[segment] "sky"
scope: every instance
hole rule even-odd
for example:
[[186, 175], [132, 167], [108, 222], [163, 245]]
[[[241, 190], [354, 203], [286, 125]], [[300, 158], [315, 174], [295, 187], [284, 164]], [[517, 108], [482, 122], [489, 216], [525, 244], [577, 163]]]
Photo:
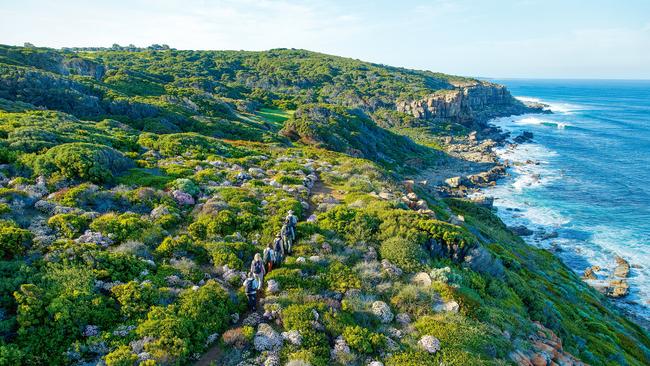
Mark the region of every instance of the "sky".
[[0, 0], [0, 44], [21, 45], [26, 42], [45, 47], [108, 46], [112, 44], [146, 46], [156, 43], [179, 49], [198, 49], [265, 50], [275, 48], [300, 48], [385, 64], [468, 76], [502, 78], [595, 78], [650, 79], [650, 0], [456, 0], [402, 1], [364, 0], [278, 0], [114, 0], [106, 1], [84, 0]]

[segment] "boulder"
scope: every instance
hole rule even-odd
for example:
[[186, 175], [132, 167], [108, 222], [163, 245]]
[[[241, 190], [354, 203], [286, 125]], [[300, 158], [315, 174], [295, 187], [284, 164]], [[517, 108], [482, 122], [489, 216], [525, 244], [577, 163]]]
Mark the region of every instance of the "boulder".
[[99, 326], [95, 325], [88, 325], [84, 328], [83, 335], [85, 337], [90, 337], [99, 335]]
[[614, 280], [610, 281], [607, 290], [606, 295], [613, 298], [619, 298], [628, 295], [629, 291], [629, 285], [627, 281], [623, 279]]
[[158, 205], [156, 208], [152, 209], [150, 213], [150, 217], [153, 219], [158, 219], [165, 215], [169, 215], [170, 213], [169, 209], [166, 206], [162, 205]]
[[450, 300], [452, 301], [435, 303], [433, 306], [433, 310], [437, 312], [448, 312], [457, 313], [459, 310], [459, 305], [456, 301], [452, 300]]
[[431, 277], [425, 272], [419, 272], [413, 276], [412, 281], [413, 284], [424, 287], [430, 287], [432, 283]]
[[428, 352], [433, 354], [440, 350], [440, 341], [436, 338], [433, 336], [429, 335], [425, 335], [418, 341], [418, 345], [423, 349]]
[[396, 320], [400, 325], [405, 326], [409, 325], [411, 323], [411, 319], [408, 313], [400, 313], [396, 315]]
[[456, 176], [456, 177], [449, 178], [445, 180], [445, 182], [449, 187], [454, 188], [459, 188], [462, 183], [462, 179], [460, 176]]
[[592, 266], [584, 270], [584, 272], [582, 278], [586, 280], [597, 280], [597, 276], [595, 272], [599, 269], [601, 268], [597, 266]]
[[523, 131], [522, 133], [513, 139], [514, 142], [519, 144], [531, 141], [533, 138], [533, 133], [528, 131]]
[[298, 330], [292, 330], [287, 332], [283, 332], [281, 335], [284, 340], [294, 345], [299, 346], [302, 344], [302, 337]]
[[263, 351], [276, 351], [280, 349], [283, 343], [283, 339], [281, 335], [277, 332], [269, 325], [265, 323], [260, 323], [258, 329], [253, 341], [255, 349], [260, 352]]
[[266, 292], [270, 294], [274, 294], [279, 292], [279, 283], [275, 280], [272, 279], [267, 282], [267, 287]]
[[621, 278], [627, 278], [629, 274], [630, 270], [630, 264], [624, 259], [622, 257], [616, 256], [615, 260], [616, 260], [617, 265], [614, 270], [614, 276]]
[[374, 301], [371, 308], [373, 314], [379, 318], [381, 322], [385, 324], [389, 323], [393, 320], [394, 316], [389, 306], [385, 302], [381, 301]]
[[345, 340], [344, 340], [342, 336], [338, 336], [335, 340], [334, 346], [330, 353], [333, 360], [348, 362], [351, 357], [351, 351]]
[[519, 225], [517, 226], [509, 227], [510, 230], [515, 234], [521, 236], [529, 236], [533, 234], [533, 231], [527, 228], [527, 227], [523, 225]]
[[81, 236], [74, 240], [76, 244], [77, 243], [93, 243], [105, 248], [106, 248], [113, 244], [113, 240], [106, 236], [105, 236], [99, 232], [94, 232], [87, 229]]
[[193, 197], [189, 194], [180, 190], [175, 190], [171, 192], [174, 199], [175, 199], [178, 204], [183, 205], [194, 205], [195, 202]]

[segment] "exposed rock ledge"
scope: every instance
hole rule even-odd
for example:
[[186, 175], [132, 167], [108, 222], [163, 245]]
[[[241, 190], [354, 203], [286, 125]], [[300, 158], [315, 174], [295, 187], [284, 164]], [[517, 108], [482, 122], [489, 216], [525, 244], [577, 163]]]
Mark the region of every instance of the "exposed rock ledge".
[[482, 125], [491, 118], [526, 113], [537, 113], [544, 112], [543, 105], [527, 105], [519, 101], [512, 96], [505, 86], [484, 82], [466, 86], [461, 86], [454, 89], [439, 91], [419, 100], [398, 101], [396, 107], [398, 111], [409, 114], [419, 119], [431, 120], [436, 119], [450, 119], [456, 122], [468, 125], [475, 123]]

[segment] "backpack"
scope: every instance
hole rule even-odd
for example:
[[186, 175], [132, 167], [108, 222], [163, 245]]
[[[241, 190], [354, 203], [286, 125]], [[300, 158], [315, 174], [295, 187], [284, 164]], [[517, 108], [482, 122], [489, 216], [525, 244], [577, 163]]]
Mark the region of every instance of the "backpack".
[[277, 239], [274, 244], [275, 248], [274, 248], [276, 252], [281, 252], [282, 250], [282, 241], [281, 239]]
[[259, 274], [262, 272], [262, 265], [261, 261], [256, 261], [254, 264], [254, 273]]
[[245, 289], [246, 293], [253, 293], [255, 292], [255, 288], [254, 281], [250, 279], [247, 279], [245, 282]]

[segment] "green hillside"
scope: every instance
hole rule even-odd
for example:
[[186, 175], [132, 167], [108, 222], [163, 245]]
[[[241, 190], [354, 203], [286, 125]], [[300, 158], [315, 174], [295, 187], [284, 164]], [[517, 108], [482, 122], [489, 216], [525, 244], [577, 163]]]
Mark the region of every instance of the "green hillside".
[[[403, 183], [423, 169], [434, 170], [451, 159], [434, 143], [418, 143], [483, 127], [488, 118], [529, 110], [498, 86], [468, 78], [392, 67], [301, 50], [278, 49], [264, 52], [149, 50], [62, 50], [0, 46], [0, 365], [184, 365], [188, 364], [243, 365], [366, 365], [375, 360], [387, 365], [509, 365], [526, 360], [550, 364], [650, 365], [650, 340], [646, 331], [620, 314], [605, 297], [587, 285], [549, 252], [528, 246], [489, 210], [460, 199], [443, 199], [426, 187]], [[272, 241], [290, 208], [299, 218], [294, 254], [266, 276], [258, 314], [247, 310], [242, 281], [253, 257]], [[460, 91], [476, 94], [474, 98], [442, 103], [437, 96]], [[423, 100], [438, 109], [409, 112], [399, 106]]]

